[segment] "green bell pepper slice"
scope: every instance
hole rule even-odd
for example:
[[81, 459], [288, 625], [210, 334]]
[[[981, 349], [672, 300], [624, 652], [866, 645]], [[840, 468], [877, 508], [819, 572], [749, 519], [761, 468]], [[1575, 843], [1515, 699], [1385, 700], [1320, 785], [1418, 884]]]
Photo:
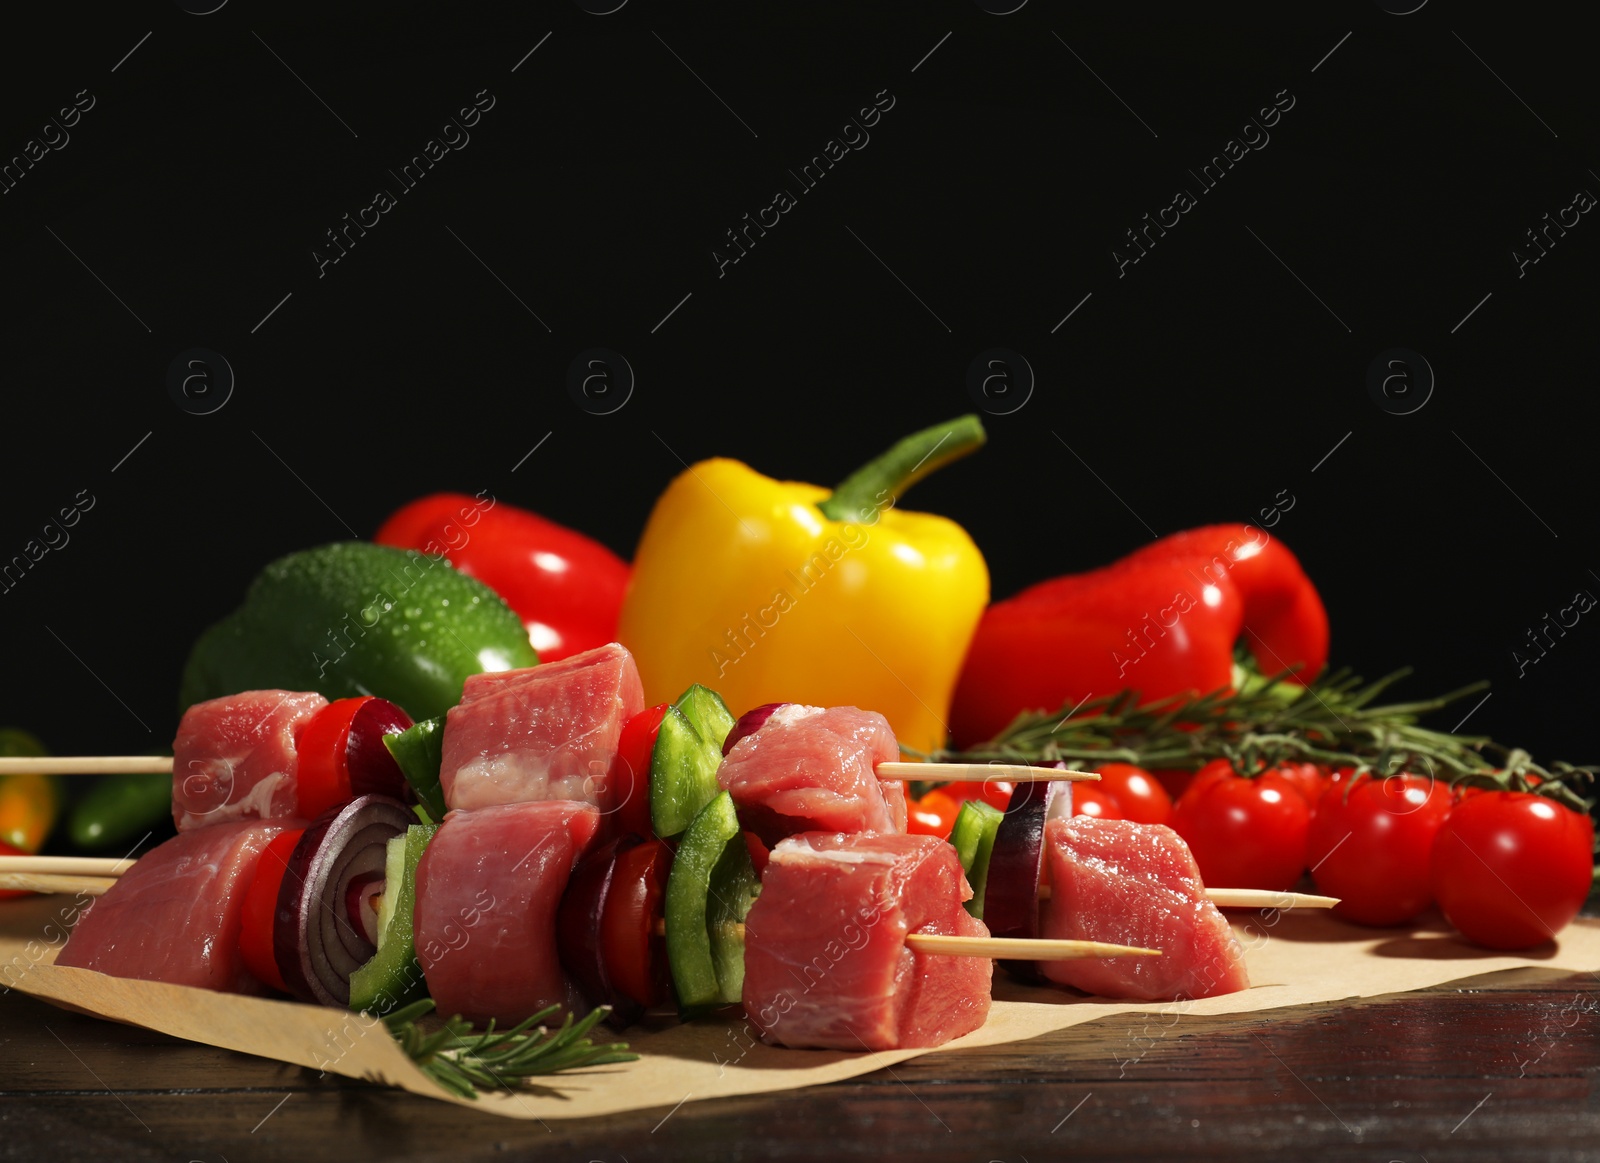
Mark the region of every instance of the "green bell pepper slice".
[[685, 1017], [741, 1000], [744, 965], [743, 922], [759, 890], [759, 882], [749, 856], [730, 794], [724, 790], [712, 800], [693, 818], [680, 840], [669, 877], [664, 904], [667, 955], [680, 1010]]
[[651, 826], [657, 836], [668, 840], [682, 834], [693, 819], [721, 790], [715, 773], [722, 760], [720, 746], [704, 738], [683, 711], [673, 705], [663, 715], [651, 756], [649, 786]]
[[727, 736], [737, 721], [719, 694], [711, 689], [697, 683], [690, 686], [674, 704], [685, 716], [695, 728], [701, 737], [720, 751]]
[[385, 745], [433, 821], [442, 821], [447, 809], [443, 798], [441, 776], [444, 717], [421, 720], [405, 731], [383, 737]]
[[352, 974], [350, 984], [350, 1009], [382, 1015], [427, 994], [423, 974], [414, 952], [414, 921], [416, 871], [423, 854], [439, 826], [418, 824], [388, 842], [385, 866], [385, 888], [379, 911], [379, 940], [376, 954]]
[[967, 800], [963, 804], [952, 829], [950, 842], [955, 847], [974, 896], [964, 903], [969, 915], [982, 920], [987, 875], [998, 828], [1005, 813], [980, 800]]

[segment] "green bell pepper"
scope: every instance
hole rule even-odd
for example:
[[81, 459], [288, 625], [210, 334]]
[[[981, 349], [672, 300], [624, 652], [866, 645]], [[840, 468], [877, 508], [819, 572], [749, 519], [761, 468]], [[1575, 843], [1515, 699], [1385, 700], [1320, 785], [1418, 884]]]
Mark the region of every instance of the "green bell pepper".
[[443, 715], [460, 697], [464, 680], [471, 674], [533, 665], [538, 661], [519, 617], [487, 586], [458, 572], [445, 559], [361, 542], [340, 542], [292, 554], [269, 564], [252, 583], [240, 608], [206, 630], [190, 652], [181, 683], [180, 706], [248, 689], [316, 690], [330, 699], [375, 694], [398, 704], [416, 720]]

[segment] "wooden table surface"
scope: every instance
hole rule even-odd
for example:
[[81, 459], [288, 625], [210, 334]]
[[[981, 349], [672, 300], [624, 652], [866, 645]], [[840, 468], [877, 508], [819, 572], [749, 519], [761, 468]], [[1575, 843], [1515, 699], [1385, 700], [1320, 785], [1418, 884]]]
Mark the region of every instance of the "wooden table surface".
[[205, 1161], [386, 1159], [642, 1161], [657, 1159], [853, 1159], [986, 1160], [1243, 1158], [1425, 1161], [1600, 1159], [1600, 974], [1574, 975], [1530, 968], [1402, 995], [1225, 1017], [1184, 1016], [1163, 1036], [1146, 1038], [1147, 1015], [1104, 1019], [1021, 1044], [924, 1056], [853, 1080], [775, 1095], [708, 1101], [614, 1117], [542, 1123], [505, 1120], [384, 1088], [212, 1048], [63, 1011], [14, 992], [0, 999], [0, 1159]]

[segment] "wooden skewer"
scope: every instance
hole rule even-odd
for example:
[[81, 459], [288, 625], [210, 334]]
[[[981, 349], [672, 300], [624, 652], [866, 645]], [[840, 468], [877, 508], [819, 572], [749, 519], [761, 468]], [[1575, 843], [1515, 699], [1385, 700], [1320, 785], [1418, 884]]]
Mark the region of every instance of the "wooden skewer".
[[0, 874], [55, 875], [101, 877], [119, 877], [131, 869], [136, 861], [132, 859], [22, 855], [18, 856], [0, 855]]
[[170, 773], [173, 769], [173, 758], [160, 756], [94, 756], [74, 757], [63, 756], [59, 757], [0, 757], [0, 774], [119, 774]]
[[1318, 909], [1331, 908], [1340, 903], [1340, 898], [1320, 895], [1266, 890], [1216, 888], [1206, 890], [1206, 894], [1218, 907], [1233, 908], [1273, 908], [1281, 910], [1300, 908]]
[[[42, 856], [0, 856], [0, 877], [46, 875], [113, 878], [121, 876], [133, 866], [133, 859]], [[1220, 907], [1235, 908], [1274, 908], [1282, 910], [1301, 908], [1330, 908], [1340, 902], [1336, 897], [1268, 890], [1218, 888], [1205, 890], [1209, 899]], [[1050, 885], [1040, 887], [1039, 900], [1049, 899], [1051, 893]], [[0, 888], [31, 887], [0, 880]], [[57, 889], [32, 891], [78, 891], [75, 885]]]
[[926, 953], [1031, 960], [1064, 960], [1132, 956], [1161, 956], [1162, 950], [1082, 940], [980, 937], [927, 934], [909, 934], [906, 939], [908, 946]]
[[[1300, 908], [1320, 909], [1333, 907], [1340, 902], [1340, 898], [1291, 892], [1280, 892], [1272, 890], [1209, 888], [1204, 890], [1205, 895], [1218, 907], [1229, 908], [1275, 908], [1281, 910]], [[1042, 884], [1038, 896], [1040, 900], [1050, 899], [1052, 893], [1051, 886]]]
[[[929, 954], [1046, 961], [1136, 956], [1161, 956], [1162, 950], [1081, 940], [975, 937], [917, 933], [906, 936], [908, 947]], [[105, 893], [117, 881], [112, 878], [25, 873], [0, 871], [0, 889], [17, 889], [45, 893], [72, 893], [95, 896]], [[665, 920], [658, 920], [653, 928], [657, 935], [665, 935]], [[742, 933], [744, 925], [734, 926]]]
[[[908, 947], [930, 954], [1035, 960], [1062, 960], [1128, 956], [1161, 956], [1162, 950], [1079, 940], [981, 937], [914, 933], [906, 936]], [[656, 936], [664, 936], [666, 932], [665, 919], [658, 919], [652, 929]], [[745, 925], [736, 922], [732, 927], [742, 936]]]
[[[988, 780], [1019, 782], [1061, 781], [1072, 782], [1099, 781], [1097, 773], [1015, 764], [909, 763], [888, 761], [877, 764], [876, 773], [881, 779], [914, 780], [929, 782], [982, 782]], [[173, 769], [173, 758], [160, 756], [59, 756], [55, 757], [0, 757], [0, 775], [24, 773], [47, 774], [141, 774], [170, 773]]]
[[1016, 764], [879, 762], [875, 770], [880, 779], [911, 780], [929, 782], [983, 782], [990, 779], [1018, 782], [1066, 781], [1070, 782], [1099, 781], [1101, 776], [1095, 773]]
[[0, 890], [18, 890], [49, 894], [77, 894], [95, 896], [101, 895], [118, 882], [115, 878], [16, 872], [0, 872]]

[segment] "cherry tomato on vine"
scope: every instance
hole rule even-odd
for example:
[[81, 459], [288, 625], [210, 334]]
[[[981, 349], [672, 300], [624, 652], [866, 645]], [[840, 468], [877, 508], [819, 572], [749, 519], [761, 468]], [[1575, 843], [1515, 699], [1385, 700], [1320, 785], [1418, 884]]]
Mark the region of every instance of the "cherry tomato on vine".
[[1093, 785], [1080, 783], [1072, 788], [1072, 814], [1110, 820], [1126, 819], [1115, 797]]
[[1333, 912], [1348, 920], [1367, 925], [1396, 925], [1414, 918], [1431, 904], [1430, 861], [1436, 836], [1452, 808], [1450, 788], [1427, 777], [1405, 774], [1382, 779], [1366, 774], [1349, 786], [1332, 785], [1322, 794], [1309, 829], [1307, 854], [1318, 891], [1341, 899]]
[[1156, 781], [1168, 794], [1170, 800], [1175, 803], [1194, 781], [1197, 773], [1183, 769], [1151, 769], [1150, 773]]
[[[1457, 803], [1465, 800], [1497, 789], [1492, 787], [1487, 787], [1463, 782], [1453, 785], [1452, 790]], [[1538, 787], [1543, 780], [1539, 775], [1532, 773], [1524, 773], [1522, 777], [1530, 787]]]
[[[1092, 786], [1100, 792], [1108, 794], [1115, 800], [1123, 819], [1148, 824], [1168, 824], [1172, 811], [1172, 798], [1159, 781], [1148, 771], [1135, 765], [1123, 763], [1108, 763], [1099, 767], [1100, 782]], [[1077, 797], [1087, 788], [1081, 784], [1074, 787], [1075, 805]]]
[[1298, 761], [1283, 763], [1273, 769], [1276, 774], [1287, 781], [1301, 793], [1314, 817], [1322, 794], [1328, 784], [1328, 777], [1316, 763]]
[[1171, 825], [1190, 846], [1206, 885], [1213, 887], [1255, 888], [1282, 891], [1290, 889], [1305, 870], [1310, 808], [1294, 786], [1271, 772], [1248, 778], [1208, 764], [1175, 805]]
[[1015, 785], [1011, 780], [989, 779], [981, 781], [954, 782], [943, 785], [939, 790], [958, 801], [978, 799], [1003, 812], [1009, 804]]
[[1458, 803], [1436, 837], [1431, 862], [1431, 888], [1448, 921], [1470, 940], [1493, 949], [1525, 949], [1549, 941], [1574, 918], [1586, 899], [1592, 885], [1593, 820], [1542, 795], [1510, 791], [1486, 791]]
[[908, 800], [907, 833], [932, 835], [948, 839], [960, 809], [960, 802], [943, 791], [935, 790], [929, 792], [919, 800]]

